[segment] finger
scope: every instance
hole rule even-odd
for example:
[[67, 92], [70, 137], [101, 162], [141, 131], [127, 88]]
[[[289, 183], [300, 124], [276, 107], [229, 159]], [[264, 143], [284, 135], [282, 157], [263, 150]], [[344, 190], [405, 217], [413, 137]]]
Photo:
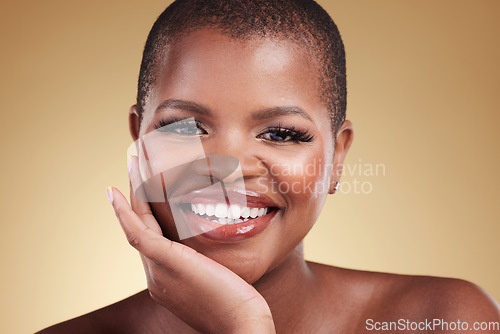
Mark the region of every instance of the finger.
[[113, 200], [112, 203], [116, 214], [129, 243], [143, 255], [149, 270], [152, 270], [151, 266], [162, 266], [179, 273], [183, 272], [188, 275], [199, 274], [202, 278], [211, 272], [228, 271], [230, 270], [209, 259], [200, 253], [189, 247], [179, 243], [171, 241], [154, 231], [144, 223], [132, 208], [122, 193], [117, 189], [113, 187], [111, 188]]
[[111, 191], [113, 200], [112, 203], [115, 213], [126, 236], [129, 243], [136, 249], [145, 256], [156, 261], [162, 253], [168, 252], [171, 247], [172, 241], [165, 238], [160, 234], [145, 224], [132, 208], [122, 193], [117, 189], [112, 186]]
[[141, 253], [139, 253], [140, 255], [141, 261], [143, 265], [144, 270], [146, 275], [146, 279], [149, 281], [150, 280], [152, 276], [152, 272], [151, 268], [149, 264], [150, 260]]
[[193, 249], [182, 244], [170, 240], [159, 234], [144, 223], [132, 208], [122, 193], [117, 189], [113, 187], [111, 188], [113, 199], [112, 203], [116, 215], [123, 229], [129, 243], [136, 249], [146, 257], [146, 260], [150, 260], [157, 264], [161, 264], [173, 270], [179, 270], [181, 265], [195, 266], [207, 262], [213, 262]]
[[131, 206], [134, 211], [140, 217], [144, 224], [162, 236], [162, 231], [153, 214], [149, 203], [140, 199], [146, 199], [147, 197], [144, 190], [144, 187], [138, 186], [134, 193], [133, 185], [142, 185], [142, 177], [141, 177], [138, 165], [138, 157], [134, 155], [130, 157], [130, 169], [129, 173], [130, 183], [130, 198]]

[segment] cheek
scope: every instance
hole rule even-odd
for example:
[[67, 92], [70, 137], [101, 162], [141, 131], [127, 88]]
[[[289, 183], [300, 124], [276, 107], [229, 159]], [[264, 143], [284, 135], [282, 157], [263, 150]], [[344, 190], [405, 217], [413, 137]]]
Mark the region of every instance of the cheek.
[[[204, 157], [204, 151], [203, 146], [199, 137], [193, 138], [179, 138], [171, 137], [158, 130], [155, 130], [143, 135], [139, 144], [139, 165], [143, 182], [147, 180], [147, 194], [155, 198], [154, 202], [159, 202], [156, 198], [161, 198], [161, 192], [165, 195], [170, 195], [169, 191], [175, 183], [178, 183], [189, 177], [186, 173], [193, 161], [200, 159]], [[163, 196], [163, 201], [165, 200], [165, 196]]]
[[[172, 189], [175, 189], [177, 184], [184, 184], [189, 185], [188, 179], [192, 182], [196, 181], [192, 174], [187, 172], [192, 162], [204, 156], [201, 140], [195, 141], [174, 142], [165, 139], [165, 136], [151, 132], [143, 136], [138, 150], [139, 166], [142, 178], [141, 182], [154, 215], [162, 229], [163, 233], [166, 237], [175, 240], [179, 240], [174, 217], [172, 213], [170, 202], [176, 195], [172, 193]], [[175, 210], [174, 206], [171, 207]]]
[[178, 137], [167, 135], [159, 130], [155, 130], [148, 133], [142, 137], [141, 144], [141, 157], [145, 167], [149, 168], [149, 172], [153, 175], [170, 171], [174, 172], [179, 169], [184, 165], [188, 164], [200, 158], [204, 157], [204, 150], [200, 137]]
[[319, 144], [307, 148], [303, 148], [289, 154], [285, 154], [282, 152], [275, 152], [272, 156], [275, 158], [267, 161], [267, 167], [270, 175], [272, 191], [283, 196], [290, 210], [299, 208], [303, 210], [307, 207], [307, 211], [312, 211], [316, 214], [314, 208], [321, 208], [329, 187], [329, 177], [331, 173], [331, 167], [325, 151], [323, 145]]

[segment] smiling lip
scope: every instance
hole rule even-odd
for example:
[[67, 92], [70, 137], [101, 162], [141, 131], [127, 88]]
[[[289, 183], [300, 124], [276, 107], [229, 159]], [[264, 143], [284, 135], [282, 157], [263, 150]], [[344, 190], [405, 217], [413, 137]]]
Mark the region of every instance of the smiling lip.
[[[266, 195], [252, 191], [244, 190], [226, 189], [223, 196], [220, 189], [200, 189], [177, 198], [173, 201], [182, 212], [187, 226], [193, 236], [198, 235], [219, 242], [232, 242], [244, 240], [250, 238], [259, 234], [267, 228], [278, 211], [278, 205], [271, 198]], [[268, 213], [254, 218], [248, 217], [232, 224], [222, 224], [209, 220], [211, 218], [218, 219], [213, 215], [205, 218], [195, 213], [191, 209], [191, 204], [202, 204], [206, 206], [210, 204], [215, 206], [219, 203], [222, 203], [231, 205], [236, 204], [258, 209], [267, 208]]]
[[251, 218], [244, 222], [227, 225], [222, 225], [201, 217], [190, 211], [185, 211], [186, 219], [187, 224], [193, 235], [200, 235], [206, 238], [221, 242], [232, 242], [244, 240], [255, 236], [265, 230], [270, 224], [272, 219], [276, 214], [278, 210], [274, 210], [263, 216], [255, 218]]

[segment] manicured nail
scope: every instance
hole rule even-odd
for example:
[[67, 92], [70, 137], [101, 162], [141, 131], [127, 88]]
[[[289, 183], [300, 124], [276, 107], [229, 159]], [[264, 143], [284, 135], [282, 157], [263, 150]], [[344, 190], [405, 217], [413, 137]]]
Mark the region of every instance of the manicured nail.
[[128, 156], [127, 159], [127, 168], [129, 175], [130, 173], [132, 163], [132, 159], [131, 161], [132, 157], [130, 156]]
[[111, 205], [112, 203], [113, 205], [113, 191], [111, 187], [112, 186], [108, 186], [106, 189], [106, 194]]

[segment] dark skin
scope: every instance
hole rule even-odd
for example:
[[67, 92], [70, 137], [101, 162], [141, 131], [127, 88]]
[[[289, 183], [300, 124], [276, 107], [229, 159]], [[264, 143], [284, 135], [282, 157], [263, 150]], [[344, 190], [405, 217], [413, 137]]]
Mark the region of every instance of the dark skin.
[[[195, 117], [202, 125], [201, 138], [205, 152], [236, 156], [241, 163], [245, 185], [248, 189], [264, 192], [279, 204], [279, 213], [262, 233], [246, 240], [221, 244], [200, 236], [179, 240], [172, 219], [168, 203], [144, 203], [131, 191], [131, 206], [117, 189], [113, 188], [113, 207], [129, 241], [141, 254], [148, 281], [148, 289], [112, 305], [42, 331], [46, 333], [193, 333], [201, 332], [276, 333], [364, 333], [367, 319], [382, 321], [441, 319], [449, 321], [500, 321], [500, 312], [497, 304], [477, 286], [461, 280], [398, 275], [351, 270], [309, 262], [303, 259], [302, 241], [318, 216], [328, 193], [332, 194], [340, 176], [341, 167], [353, 138], [352, 124], [347, 120], [333, 134], [328, 112], [318, 92], [320, 84], [314, 60], [303, 48], [289, 41], [264, 39], [237, 41], [211, 29], [192, 32], [173, 44], [140, 122], [135, 105], [130, 110], [130, 131], [134, 140], [153, 130], [156, 123], [166, 117]], [[308, 142], [275, 142], [264, 129], [277, 123], [308, 131], [315, 138]], [[170, 108], [153, 113], [157, 106], [167, 99], [183, 100], [203, 105], [211, 112], [208, 116], [180, 108]], [[287, 114], [258, 120], [252, 115], [268, 108], [293, 105], [302, 108], [308, 115]], [[320, 189], [284, 193], [276, 191], [270, 186], [273, 182], [327, 185]], [[287, 165], [316, 165], [318, 172], [311, 175], [283, 173]], [[140, 156], [132, 159], [130, 177], [139, 179]], [[274, 175], [262, 172], [272, 167], [276, 169]], [[175, 185], [167, 182], [166, 187], [175, 190]]]

